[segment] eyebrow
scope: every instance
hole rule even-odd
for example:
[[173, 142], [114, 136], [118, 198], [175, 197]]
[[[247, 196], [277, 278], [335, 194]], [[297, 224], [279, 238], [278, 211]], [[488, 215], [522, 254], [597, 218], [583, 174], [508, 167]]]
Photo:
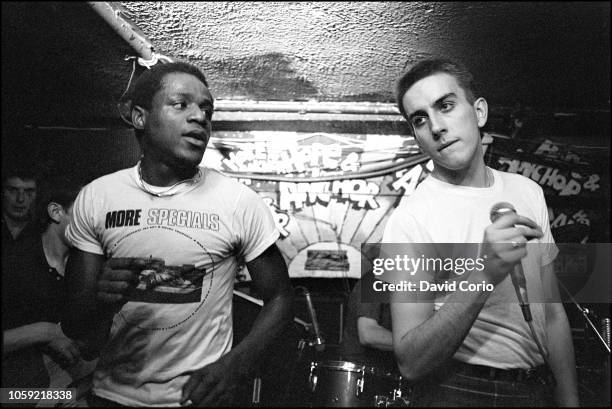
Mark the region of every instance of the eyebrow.
[[[169, 96], [170, 98], [177, 97], [181, 97], [187, 99], [193, 98], [193, 94], [185, 92], [176, 92], [178, 93], [170, 94]], [[206, 104], [212, 106], [210, 107], [214, 107], [214, 99], [212, 99], [206, 98], [203, 102], [203, 104]]]
[[[450, 97], [456, 97], [456, 95], [454, 92], [450, 92], [446, 94], [445, 94], [436, 100], [432, 105], [433, 106], [437, 106], [441, 105], [444, 100]], [[419, 111], [416, 111], [410, 115], [409, 114], [409, 119], [411, 122], [413, 118], [417, 116], [425, 114], [426, 113], [422, 110], [417, 110]]]

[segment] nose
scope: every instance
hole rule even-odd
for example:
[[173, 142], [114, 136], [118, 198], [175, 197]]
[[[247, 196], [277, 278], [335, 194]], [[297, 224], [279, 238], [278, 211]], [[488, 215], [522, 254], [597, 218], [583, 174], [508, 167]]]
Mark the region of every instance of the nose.
[[436, 140], [440, 138], [442, 134], [446, 132], [446, 127], [444, 121], [440, 116], [436, 115], [431, 115], [430, 118], [430, 126], [432, 134]]
[[17, 201], [21, 203], [26, 201], [25, 200], [26, 196], [25, 191], [21, 190], [18, 190], [17, 193]]
[[204, 111], [198, 106], [194, 103], [193, 106], [189, 114], [188, 119], [190, 121], [195, 121], [201, 124], [205, 124], [206, 115]]

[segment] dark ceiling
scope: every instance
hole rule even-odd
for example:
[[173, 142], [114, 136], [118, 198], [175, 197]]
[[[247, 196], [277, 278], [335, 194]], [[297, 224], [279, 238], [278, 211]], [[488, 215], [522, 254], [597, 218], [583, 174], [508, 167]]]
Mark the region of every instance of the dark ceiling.
[[[213, 93], [218, 99], [371, 102], [393, 102], [393, 83], [407, 65], [422, 57], [444, 55], [462, 59], [474, 72], [490, 105], [511, 107], [518, 103], [540, 110], [610, 110], [610, 2], [442, 2], [365, 2], [198, 2], [194, 3], [154, 2], [123, 2], [125, 13], [163, 54], [195, 63], [208, 75]], [[115, 104], [127, 85], [133, 65], [123, 57], [136, 54], [86, 2], [2, 2], [2, 96], [3, 130], [10, 126], [107, 126], [110, 122], [120, 126]]]

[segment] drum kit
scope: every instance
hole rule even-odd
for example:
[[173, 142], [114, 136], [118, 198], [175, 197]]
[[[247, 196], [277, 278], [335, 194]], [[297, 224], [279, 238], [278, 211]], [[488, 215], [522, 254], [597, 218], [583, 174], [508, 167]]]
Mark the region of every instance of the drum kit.
[[[360, 362], [342, 360], [342, 356], [334, 352], [336, 346], [325, 343], [324, 334], [320, 331], [316, 314], [308, 290], [302, 287], [295, 287], [305, 296], [310, 322], [294, 317], [294, 330], [286, 336], [292, 340], [288, 351], [281, 347], [277, 349], [258, 378], [253, 380], [252, 398], [248, 406], [257, 407], [410, 407], [412, 386], [396, 371], [381, 368]], [[234, 295], [261, 306], [261, 301], [235, 290]]]
[[410, 388], [406, 381], [400, 375], [381, 370], [377, 368], [346, 361], [339, 361], [326, 360], [318, 362], [311, 362], [308, 382], [311, 402], [313, 407], [408, 407], [410, 402]]

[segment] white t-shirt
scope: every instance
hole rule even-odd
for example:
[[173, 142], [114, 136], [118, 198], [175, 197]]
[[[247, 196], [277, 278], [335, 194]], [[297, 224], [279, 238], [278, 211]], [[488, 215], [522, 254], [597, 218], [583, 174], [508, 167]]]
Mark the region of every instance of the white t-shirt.
[[[387, 222], [382, 243], [482, 243], [485, 228], [491, 224], [490, 211], [493, 205], [500, 202], [508, 202], [514, 206], [518, 214], [532, 219], [542, 228], [544, 236], [537, 241], [538, 245], [528, 247], [528, 254], [522, 261], [530, 300], [543, 300], [543, 288], [540, 272], [542, 266], [552, 263], [558, 252], [550, 230], [548, 212], [542, 189], [538, 184], [521, 175], [502, 172], [489, 168], [494, 176], [494, 183], [488, 189], [453, 185], [429, 176], [418, 186], [413, 195], [405, 197]], [[482, 309], [465, 339], [453, 357], [464, 362], [501, 368], [526, 368], [539, 365], [543, 362], [529, 328], [522, 315], [510, 277], [506, 276], [495, 288]], [[546, 346], [544, 303], [532, 302], [531, 309], [535, 330], [542, 343]], [[434, 309], [438, 311], [449, 293], [436, 298]]]
[[178, 406], [183, 386], [188, 378], [187, 373], [212, 363], [230, 350], [232, 345], [232, 290], [240, 258], [245, 262], [253, 260], [278, 239], [279, 235], [269, 209], [254, 191], [212, 169], [202, 168], [202, 177], [196, 184], [180, 189], [173, 196], [157, 197], [144, 192], [137, 184], [138, 169], [134, 166], [94, 180], [81, 191], [74, 204], [72, 220], [65, 235], [82, 251], [114, 257], [151, 257], [151, 269], [144, 271], [134, 296], [114, 317], [109, 340], [102, 352], [94, 375], [93, 390], [96, 395], [127, 405], [138, 406]]

